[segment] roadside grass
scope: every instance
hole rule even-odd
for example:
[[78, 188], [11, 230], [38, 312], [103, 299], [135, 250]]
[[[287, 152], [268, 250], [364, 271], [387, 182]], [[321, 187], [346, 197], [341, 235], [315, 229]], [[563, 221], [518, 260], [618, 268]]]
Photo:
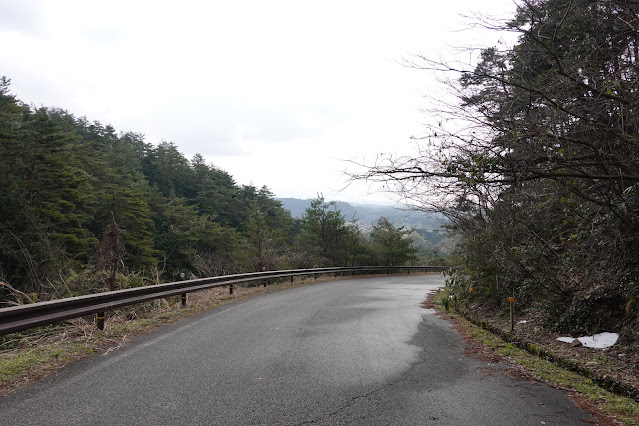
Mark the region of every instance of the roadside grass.
[[61, 344], [55, 344], [33, 348], [6, 356], [0, 357], [0, 383], [3, 385], [11, 383], [12, 384], [26, 383], [35, 377], [40, 377], [59, 366], [65, 364], [81, 355], [96, 352], [96, 346], [90, 342], [65, 342]]
[[639, 425], [639, 404], [635, 400], [614, 394], [598, 386], [591, 380], [579, 374], [562, 368], [558, 365], [536, 356], [505, 341], [498, 336], [473, 324], [451, 309], [446, 309], [449, 293], [444, 289], [437, 292], [434, 297], [433, 303], [438, 311], [451, 316], [457, 324], [464, 328], [467, 333], [474, 339], [487, 347], [500, 356], [523, 369], [530, 379], [542, 381], [553, 387], [565, 390], [580, 408], [599, 414], [603, 414], [627, 425]]
[[293, 282], [287, 281], [272, 283], [265, 287], [261, 285], [234, 285], [234, 293], [230, 296], [228, 288], [214, 288], [193, 293], [189, 293], [187, 306], [183, 307], [178, 296], [157, 300], [132, 307], [119, 309], [108, 314], [104, 330], [96, 330], [93, 317], [73, 319], [59, 325], [48, 326], [0, 337], [0, 396], [8, 393], [14, 388], [41, 378], [58, 370], [73, 361], [95, 353], [101, 353], [106, 356], [125, 345], [131, 336], [142, 334], [154, 329], [203, 312], [256, 295], [284, 290], [291, 288], [333, 281], [371, 277], [363, 275], [342, 277], [322, 276], [317, 278], [305, 277], [296, 278]]

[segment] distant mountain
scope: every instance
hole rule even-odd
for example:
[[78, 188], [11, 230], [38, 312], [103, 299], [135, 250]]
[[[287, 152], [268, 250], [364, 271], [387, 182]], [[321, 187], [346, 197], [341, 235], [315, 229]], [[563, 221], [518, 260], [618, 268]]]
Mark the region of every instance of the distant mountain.
[[[394, 226], [406, 226], [429, 230], [437, 230], [441, 228], [443, 221], [443, 217], [436, 215], [431, 215], [421, 212], [404, 210], [388, 206], [357, 204], [339, 201], [336, 201], [336, 209], [340, 211], [347, 221], [357, 220], [358, 224], [364, 229], [369, 229], [377, 222], [380, 217], [386, 217]], [[307, 208], [310, 207], [312, 199], [280, 198], [275, 198], [282, 203], [283, 207], [291, 212], [292, 217], [301, 218]]]

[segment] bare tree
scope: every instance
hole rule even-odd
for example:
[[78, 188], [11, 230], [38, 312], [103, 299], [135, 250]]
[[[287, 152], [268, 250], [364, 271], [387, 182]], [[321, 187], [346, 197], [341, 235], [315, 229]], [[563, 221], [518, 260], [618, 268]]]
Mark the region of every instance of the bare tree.
[[452, 76], [446, 79], [453, 101], [440, 102], [429, 112], [431, 121], [422, 137], [415, 138], [417, 154], [400, 157], [381, 156], [350, 177], [376, 182], [386, 186], [416, 208], [442, 211], [450, 218], [459, 238], [457, 270], [460, 286], [474, 283], [478, 293], [497, 300], [505, 287], [538, 304], [540, 296], [559, 327], [585, 327], [589, 321], [618, 321], [626, 315], [615, 300], [630, 300], [638, 290], [633, 277], [639, 273], [639, 266], [632, 255], [639, 247], [639, 2], [632, 0], [518, 0], [516, 16], [506, 23], [482, 19], [477, 24], [495, 30], [515, 32], [518, 38], [512, 47], [502, 45], [481, 50], [477, 63], [469, 66], [417, 56], [406, 64], [411, 67]]

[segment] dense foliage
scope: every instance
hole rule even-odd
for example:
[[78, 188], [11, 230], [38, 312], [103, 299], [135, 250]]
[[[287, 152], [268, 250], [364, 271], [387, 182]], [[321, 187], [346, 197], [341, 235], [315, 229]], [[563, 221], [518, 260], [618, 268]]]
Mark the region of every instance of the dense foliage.
[[437, 121], [420, 144], [420, 155], [403, 158], [387, 158], [361, 176], [393, 183], [398, 191], [421, 206], [442, 211], [451, 219], [457, 238], [457, 260], [452, 282], [460, 297], [472, 285], [473, 295], [500, 309], [507, 307], [507, 297], [514, 294], [519, 306], [542, 313], [548, 324], [565, 332], [594, 332], [613, 329], [622, 332], [627, 339], [638, 339], [630, 331], [639, 329], [639, 257], [639, 5], [635, 0], [519, 0], [515, 18], [505, 23], [482, 21], [483, 26], [519, 34], [513, 48], [500, 46], [484, 49], [473, 68], [418, 57], [413, 66], [457, 75], [450, 85], [459, 102], [437, 108]]
[[[293, 219], [267, 187], [238, 185], [228, 173], [206, 162], [200, 154], [188, 160], [173, 143], [163, 142], [156, 146], [146, 143], [142, 135], [135, 133], [118, 133], [113, 127], [77, 117], [61, 109], [28, 107], [10, 93], [8, 78], [0, 79], [0, 286], [0, 297], [5, 303], [24, 302], [185, 278], [296, 267], [359, 265], [378, 262], [376, 233], [369, 238], [354, 223], [348, 223], [340, 211], [320, 197], [307, 209], [302, 219]], [[400, 239], [398, 256], [382, 258], [397, 265], [416, 260], [405, 231], [387, 223], [385, 230]]]

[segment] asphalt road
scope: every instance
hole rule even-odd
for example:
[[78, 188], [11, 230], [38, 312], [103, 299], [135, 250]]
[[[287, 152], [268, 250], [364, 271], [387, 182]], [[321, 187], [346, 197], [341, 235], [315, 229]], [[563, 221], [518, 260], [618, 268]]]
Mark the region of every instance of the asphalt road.
[[21, 388], [0, 400], [0, 422], [4, 425], [166, 425], [336, 425], [564, 425], [581, 424], [592, 417], [576, 408], [561, 392], [546, 386], [515, 380], [500, 371], [505, 366], [492, 365], [462, 355], [464, 342], [448, 323], [419, 306], [429, 291], [443, 284], [440, 276], [415, 275], [333, 282], [272, 293], [241, 301], [132, 339], [124, 348], [105, 355], [95, 355], [69, 366], [54, 377]]

